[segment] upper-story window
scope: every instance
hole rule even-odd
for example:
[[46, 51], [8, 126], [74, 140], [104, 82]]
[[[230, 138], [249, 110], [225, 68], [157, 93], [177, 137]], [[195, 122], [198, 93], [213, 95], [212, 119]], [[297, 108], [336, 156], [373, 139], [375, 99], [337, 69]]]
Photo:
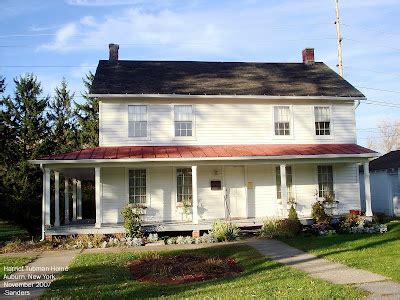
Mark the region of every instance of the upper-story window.
[[141, 138], [145, 138], [148, 137], [148, 121], [147, 106], [145, 105], [129, 105], [128, 107], [129, 121], [129, 137]]
[[315, 108], [314, 106], [315, 126], [315, 131], [316, 135], [330, 135], [331, 133], [331, 124], [330, 107], [328, 106], [316, 106]]
[[289, 136], [291, 133], [290, 122], [291, 118], [290, 113], [290, 107], [288, 106], [275, 106], [274, 109], [274, 127], [275, 135], [278, 136]]
[[174, 108], [174, 125], [175, 137], [192, 137], [193, 135], [193, 106], [191, 105], [175, 105]]

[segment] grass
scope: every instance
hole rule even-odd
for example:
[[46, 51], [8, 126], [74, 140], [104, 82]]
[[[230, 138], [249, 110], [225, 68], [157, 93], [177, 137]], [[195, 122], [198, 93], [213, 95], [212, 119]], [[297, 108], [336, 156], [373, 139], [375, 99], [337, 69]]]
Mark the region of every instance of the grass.
[[266, 258], [250, 247], [238, 244], [193, 250], [161, 252], [161, 255], [189, 253], [196, 254], [205, 254], [217, 256], [228, 256], [235, 259], [246, 270], [236, 277], [216, 280], [178, 285], [146, 284], [133, 280], [131, 274], [126, 266], [128, 261], [139, 258], [138, 254], [133, 253], [93, 254], [82, 254], [75, 259], [68, 272], [63, 273], [45, 292], [43, 298], [47, 299], [80, 298], [120, 299], [135, 298], [157, 298], [161, 297], [170, 298], [266, 298], [312, 298], [316, 299], [331, 298], [360, 298], [366, 295], [364, 291], [345, 285], [336, 285], [310, 277], [304, 273], [279, 264]]
[[15, 239], [22, 239], [27, 237], [28, 236], [28, 232], [26, 230], [19, 226], [7, 221], [1, 220], [0, 221], [0, 243], [3, 242]]
[[389, 277], [400, 283], [400, 220], [387, 222], [388, 232], [383, 234], [342, 234], [326, 236], [300, 236], [288, 239], [283, 239], [283, 241], [290, 245], [321, 257], [353, 267], [363, 269]]
[[13, 272], [6, 272], [5, 267], [20, 267], [24, 266], [33, 260], [36, 257], [30, 256], [0, 256], [0, 278], [4, 278], [2, 277], [11, 273]]

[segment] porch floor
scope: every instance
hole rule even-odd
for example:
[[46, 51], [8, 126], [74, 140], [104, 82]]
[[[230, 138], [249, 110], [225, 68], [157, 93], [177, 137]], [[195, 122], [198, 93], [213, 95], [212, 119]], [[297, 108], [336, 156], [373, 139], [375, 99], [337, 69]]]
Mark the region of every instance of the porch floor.
[[[76, 220], [66, 225], [62, 225], [58, 227], [52, 227], [45, 230], [46, 234], [50, 236], [57, 235], [64, 236], [82, 234], [107, 234], [124, 233], [125, 231], [122, 223], [103, 223], [100, 228], [95, 228], [95, 220]], [[142, 225], [145, 232], [180, 232], [198, 230], [210, 230], [213, 223], [218, 219], [210, 219], [208, 220], [199, 220], [199, 224], [194, 224], [190, 221], [173, 221], [151, 222], [143, 222]], [[260, 227], [263, 223], [263, 218], [232, 218], [231, 222], [241, 228]], [[228, 221], [228, 219], [222, 219], [220, 220]]]

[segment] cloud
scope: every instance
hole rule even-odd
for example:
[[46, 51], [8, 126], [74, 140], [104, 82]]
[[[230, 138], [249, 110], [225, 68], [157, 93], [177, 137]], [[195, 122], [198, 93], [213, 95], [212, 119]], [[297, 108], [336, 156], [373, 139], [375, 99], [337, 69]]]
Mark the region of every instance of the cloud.
[[67, 4], [71, 5], [80, 6], [111, 6], [128, 5], [132, 5], [144, 2], [145, 1], [135, 0], [66, 0]]

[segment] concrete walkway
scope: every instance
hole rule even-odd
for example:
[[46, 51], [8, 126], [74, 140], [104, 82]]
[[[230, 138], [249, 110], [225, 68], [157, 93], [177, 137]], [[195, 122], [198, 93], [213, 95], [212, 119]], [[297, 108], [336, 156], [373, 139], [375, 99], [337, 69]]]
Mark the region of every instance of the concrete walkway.
[[24, 267], [10, 275], [11, 278], [0, 281], [0, 299], [36, 299], [42, 295], [46, 287], [50, 286], [51, 282], [55, 279], [57, 275], [66, 269], [75, 256], [80, 253], [80, 250], [74, 250], [70, 251], [46, 251], [40, 254], [38, 258]]
[[349, 284], [370, 292], [369, 299], [400, 299], [400, 284], [391, 281], [386, 277], [368, 271], [352, 268], [339, 263], [335, 263], [315, 256], [307, 253], [276, 240], [251, 240], [246, 243], [253, 247], [261, 253], [275, 261], [289, 266], [307, 273], [312, 277], [317, 278], [336, 284]]

